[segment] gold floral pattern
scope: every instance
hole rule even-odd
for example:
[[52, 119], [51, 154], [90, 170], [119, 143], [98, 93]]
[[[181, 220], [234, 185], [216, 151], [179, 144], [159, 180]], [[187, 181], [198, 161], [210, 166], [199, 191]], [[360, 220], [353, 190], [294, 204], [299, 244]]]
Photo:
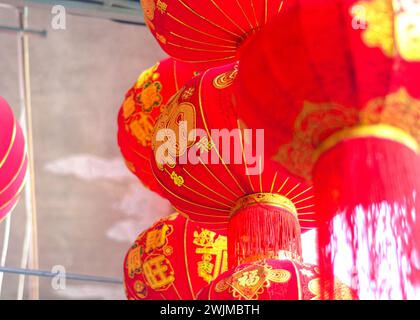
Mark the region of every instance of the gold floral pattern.
[[362, 36], [363, 40], [367, 46], [380, 48], [387, 57], [394, 57], [398, 52], [402, 58], [408, 61], [420, 61], [420, 2], [416, 0], [365, 0], [357, 3], [352, 7], [351, 12], [352, 16], [360, 21], [366, 22], [367, 28], [363, 31]]
[[149, 147], [151, 143], [153, 133], [154, 121], [150, 114], [156, 108], [161, 107], [163, 100], [161, 93], [163, 88], [161, 82], [159, 81], [160, 75], [157, 71], [160, 63], [158, 63], [141, 73], [134, 86], [128, 93], [122, 107], [123, 115], [126, 131], [131, 133], [143, 147]]
[[309, 180], [311, 177], [312, 168], [316, 159], [314, 156], [316, 151], [320, 144], [330, 136], [340, 130], [360, 125], [387, 124], [401, 129], [410, 135], [420, 143], [420, 101], [412, 98], [405, 88], [400, 88], [399, 90], [390, 93], [386, 96], [377, 98], [370, 101], [361, 111], [354, 108], [332, 103], [317, 104], [306, 102], [301, 112], [295, 120], [294, 129], [294, 135], [292, 141], [286, 144], [280, 146], [274, 160], [279, 162], [288, 167], [291, 172], [302, 176]]
[[233, 84], [236, 77], [238, 73], [238, 64], [236, 64], [232, 70], [221, 74], [215, 77], [213, 81], [213, 86], [217, 89], [223, 89], [227, 88]]
[[258, 300], [260, 295], [264, 292], [265, 288], [270, 287], [270, 282], [281, 283], [287, 283], [291, 278], [291, 273], [284, 269], [273, 269], [273, 267], [264, 263], [254, 263], [236, 272], [231, 276], [225, 279], [220, 280], [215, 286], [215, 291], [220, 293], [229, 289], [229, 291], [235, 299], [242, 300]]
[[[189, 102], [179, 102], [179, 98], [185, 90], [185, 88], [171, 98], [157, 120], [154, 129], [152, 144], [156, 163], [159, 169], [163, 170], [165, 165], [173, 166], [177, 158], [183, 156], [191, 146], [195, 144], [195, 139], [189, 139], [189, 133], [196, 128], [196, 110], [194, 105]], [[173, 144], [174, 148], [168, 148], [167, 152], [160, 152], [159, 147], [166, 142], [169, 137], [175, 140]], [[159, 135], [162, 131], [160, 130], [167, 130], [175, 135], [173, 136], [170, 134], [165, 135], [163, 142]]]

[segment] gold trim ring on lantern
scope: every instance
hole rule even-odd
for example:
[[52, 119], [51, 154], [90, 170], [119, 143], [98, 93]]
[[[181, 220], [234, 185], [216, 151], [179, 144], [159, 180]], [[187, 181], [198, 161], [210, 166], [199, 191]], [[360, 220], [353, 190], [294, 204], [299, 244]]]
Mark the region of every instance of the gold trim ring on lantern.
[[401, 144], [418, 154], [420, 153], [420, 148], [415, 138], [403, 130], [397, 127], [385, 124], [377, 124], [373, 125], [361, 125], [343, 129], [333, 134], [323, 141], [314, 152], [314, 163], [318, 160], [320, 156], [340, 143], [346, 140], [362, 138], [378, 138], [393, 141]]
[[237, 202], [236, 205], [232, 208], [230, 218], [232, 218], [237, 212], [246, 207], [257, 205], [267, 205], [280, 208], [285, 210], [293, 214], [297, 219], [297, 211], [295, 206], [291, 200], [286, 197], [279, 194], [273, 193], [253, 193], [240, 198]]

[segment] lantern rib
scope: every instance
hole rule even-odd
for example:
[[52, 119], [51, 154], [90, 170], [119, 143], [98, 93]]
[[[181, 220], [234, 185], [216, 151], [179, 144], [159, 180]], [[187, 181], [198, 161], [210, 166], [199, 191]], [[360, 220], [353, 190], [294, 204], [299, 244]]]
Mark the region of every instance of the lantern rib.
[[176, 60], [172, 60], [173, 68], [174, 82], [175, 88], [178, 93], [179, 90], [179, 86], [178, 82], [177, 75]]
[[314, 187], [312, 186], [309, 187], [303, 191], [289, 199], [290, 200], [292, 201], [305, 193], [309, 191]]
[[278, 12], [279, 14], [282, 9], [284, 4], [284, 0], [283, 1], [282, 0], [278, 9]]
[[292, 260], [290, 260], [295, 270], [296, 278], [297, 282], [298, 300], [302, 300], [301, 282], [300, 275], [298, 268], [296, 266], [295, 262]]
[[205, 63], [214, 62], [227, 61], [231, 61], [231, 60], [236, 58], [236, 56], [234, 55], [232, 56], [225, 57], [219, 58], [217, 58], [205, 60], [191, 60], [177, 59], [177, 60], [188, 63]]
[[251, 29], [251, 30], [255, 28], [254, 27], [248, 17], [245, 13], [243, 8], [240, 3], [239, 0], [236, 0], [236, 3], [240, 9], [243, 15], [249, 24], [249, 25]]
[[185, 221], [184, 232], [184, 240], [183, 238], [184, 246], [184, 258], [186, 269], [185, 267], [188, 282], [191, 295], [191, 296], [195, 298], [194, 290], [193, 289], [189, 272], [189, 267], [187, 253], [187, 242], [186, 240], [187, 236], [188, 220]]
[[[220, 219], [224, 220], [220, 222], [205, 222], [206, 224], [221, 225], [221, 224], [226, 225], [227, 222], [225, 221], [227, 216], [229, 215], [214, 216], [216, 215], [210, 215], [202, 213], [198, 213], [190, 210], [180, 209], [176, 207], [175, 208], [178, 212], [182, 212], [187, 218], [194, 222], [201, 223], [201, 221], [196, 221], [189, 216], [189, 214], [193, 214], [199, 216], [214, 218]], [[224, 230], [228, 229], [226, 228], [222, 229]]]
[[277, 193], [280, 193], [281, 191], [287, 183], [290, 178], [288, 177], [287, 176], [283, 183], [277, 191]]
[[0, 210], [4, 209], [5, 208], [12, 203], [13, 203], [13, 201], [17, 200], [17, 199], [20, 195], [25, 185], [26, 179], [27, 178], [23, 179], [22, 183], [18, 189], [16, 193], [11, 199], [6, 202], [1, 206], [0, 205]]
[[258, 28], [260, 27], [259, 24], [258, 19], [256, 15], [254, 4], [253, 0], [250, 0], [250, 2], [253, 13], [256, 24], [257, 29]]
[[302, 184], [300, 183], [297, 184], [290, 190], [284, 195], [286, 197], [290, 195], [288, 194], [290, 194]]
[[[203, 122], [206, 131], [208, 136], [212, 141], [214, 144], [213, 138], [212, 138], [208, 128], [207, 122], [205, 118], [204, 113], [202, 102], [202, 82], [206, 75], [208, 70], [206, 70], [200, 80], [199, 85], [199, 93], [198, 91], [199, 97], [199, 103], [201, 115]], [[223, 165], [226, 170], [241, 191], [241, 192], [245, 194], [246, 193], [235, 177], [233, 175], [229, 169], [227, 168], [226, 164], [217, 149], [216, 147], [215, 149], [214, 149]]]
[[307, 200], [312, 199], [314, 198], [313, 194], [312, 196], [299, 200], [293, 203], [295, 203], [295, 204], [303, 202]]
[[15, 182], [17, 178], [21, 173], [25, 163], [27, 159], [27, 155], [26, 150], [24, 150], [23, 155], [19, 168], [18, 168], [17, 172], [9, 182], [1, 191], [0, 189], [0, 195], [6, 190]]
[[14, 144], [14, 142], [16, 137], [17, 129], [16, 122], [14, 119], [13, 125], [13, 129], [11, 139], [7, 150], [3, 158], [0, 162], [0, 168], [3, 166], [7, 159], [9, 155]]
[[143, 159], [147, 161], [151, 160], [150, 159], [142, 154], [140, 153], [136, 150], [130, 146], [128, 146], [129, 149], [137, 155], [141, 157]]
[[169, 42], [168, 40], [167, 44], [176, 47], [181, 48], [192, 51], [208, 52], [225, 53], [232, 53], [237, 51], [235, 50], [218, 50], [206, 49], [200, 48], [190, 47], [183, 45], [177, 44], [173, 42]]
[[270, 193], [273, 193], [275, 182], [278, 174], [277, 170], [274, 175], [270, 190]]
[[195, 190], [188, 186], [185, 183], [181, 186], [183, 187], [197, 195], [214, 202], [227, 208], [231, 208], [231, 205], [228, 205], [224, 203], [220, 202], [219, 201], [209, 197]]
[[307, 206], [301, 207], [296, 207], [297, 210], [307, 209], [308, 208], [316, 206], [314, 205], [316, 204], [312, 204]]
[[180, 294], [179, 293], [179, 292], [176, 287], [174, 283], [171, 284], [171, 285], [173, 288], [175, 292], [178, 297], [178, 299], [182, 301], [183, 300], [184, 300]]
[[230, 212], [229, 210], [219, 208], [211, 207], [199, 204], [200, 203], [195, 203], [186, 199], [183, 198], [174, 193], [165, 186], [164, 183], [153, 173], [153, 174], [156, 180], [159, 184], [161, 186], [170, 194], [180, 200], [192, 205], [215, 211]]
[[237, 46], [227, 45], [216, 44], [192, 39], [188, 37], [183, 36], [173, 32], [174, 31], [170, 31], [169, 33], [174, 36], [182, 39], [185, 40], [200, 44], [202, 44], [210, 46], [225, 48], [232, 49], [237, 49]]
[[226, 14], [214, 0], [210, 0], [211, 2], [224, 16], [236, 27], [244, 34], [246, 34], [246, 31], [235, 22], [230, 16]]
[[234, 205], [235, 203], [234, 201], [226, 197], [212, 189], [203, 183], [201, 182], [196, 178], [189, 172], [184, 168], [183, 169], [188, 175], [189, 176], [199, 184], [205, 188], [209, 191], [230, 202]]
[[263, 190], [262, 177], [262, 158], [260, 154], [259, 159], [259, 177], [260, 191], [262, 194]]
[[167, 15], [175, 21], [188, 28], [194, 31], [207, 36], [211, 38], [224, 41], [230, 43], [237, 44], [237, 42], [229, 39], [219, 37], [208, 33], [204, 31], [198, 29], [189, 25], [175, 17], [175, 16], [168, 12]]
[[200, 163], [204, 166], [213, 178], [218, 182], [227, 190], [236, 197], [239, 198], [241, 197], [235, 193], [228, 187], [216, 176], [214, 174], [207, 166], [204, 162], [203, 163], [200, 157], [199, 159]]
[[268, 20], [268, 5], [267, 0], [265, 0], [265, 5], [264, 16], [264, 20], [265, 18], [264, 23], [266, 24]]
[[180, 3], [192, 13], [203, 20], [215, 27], [227, 33], [236, 37], [241, 38], [241, 36], [219, 25], [205, 17], [200, 14], [186, 4], [181, 0], [176, 0]]
[[239, 119], [237, 119], [237, 127], [240, 134], [241, 150], [242, 154], [242, 158], [244, 162], [245, 168], [245, 172], [249, 182], [251, 189], [252, 192], [255, 192], [254, 189], [250, 175], [248, 175], [248, 165], [245, 156], [244, 149], [243, 136], [241, 128], [239, 121]]

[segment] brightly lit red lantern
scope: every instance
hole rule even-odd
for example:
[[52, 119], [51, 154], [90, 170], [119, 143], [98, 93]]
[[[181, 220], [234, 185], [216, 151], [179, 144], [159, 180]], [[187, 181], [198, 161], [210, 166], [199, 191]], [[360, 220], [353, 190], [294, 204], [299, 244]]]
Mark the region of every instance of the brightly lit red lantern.
[[124, 262], [124, 282], [127, 298], [137, 300], [194, 300], [199, 291], [219, 275], [227, 270], [227, 241], [224, 229], [210, 230], [185, 218], [181, 214], [175, 213], [156, 222], [151, 228], [140, 234], [128, 252]]
[[0, 96], [0, 221], [4, 219], [7, 214], [11, 212], [16, 205], [24, 185], [28, 161], [24, 137], [21, 127], [15, 118], [11, 109], [6, 101]]
[[296, 175], [313, 180], [319, 221], [320, 267], [327, 280], [332, 278], [335, 269], [344, 268], [366, 298], [407, 298], [408, 288], [420, 283], [420, 268], [417, 260], [420, 255], [420, 161], [419, 155], [420, 129], [420, 7], [419, 1], [365, 0], [295, 0], [287, 1], [278, 19], [255, 36], [242, 55], [241, 70], [238, 81], [242, 89], [239, 93], [241, 118], [251, 127], [265, 127], [267, 154]]
[[140, 180], [145, 186], [154, 191], [160, 193], [160, 190], [155, 181], [151, 172], [149, 161], [150, 159], [150, 146], [153, 129], [156, 119], [160, 114], [170, 97], [181, 88], [184, 83], [189, 80], [198, 73], [200, 66], [179, 62], [171, 58], [167, 58], [159, 62], [150, 68], [144, 71], [139, 77], [133, 87], [128, 90], [118, 115], [118, 143], [127, 166]]
[[[305, 300], [317, 300], [321, 298], [320, 285], [320, 271], [318, 267], [290, 259], [285, 258], [277, 260], [265, 259], [256, 261], [238, 266], [222, 274], [215, 280], [201, 291], [198, 296], [198, 300]], [[352, 300], [355, 294], [346, 285], [335, 279], [334, 300]]]
[[152, 163], [153, 172], [165, 195], [178, 211], [182, 212], [194, 221], [215, 226], [228, 226], [229, 252], [229, 263], [232, 267], [247, 261], [250, 257], [273, 258], [277, 257], [278, 251], [287, 247], [289, 251], [300, 254], [300, 246], [293, 240], [296, 234], [300, 234], [300, 223], [304, 231], [314, 226], [313, 194], [310, 185], [288, 173], [279, 165], [267, 160], [257, 134], [252, 135], [241, 124], [233, 106], [233, 93], [236, 87], [235, 79], [239, 68], [237, 62], [226, 66], [210, 69], [186, 83], [182, 89], [173, 96], [163, 112], [156, 122], [152, 145], [154, 151]]
[[218, 62], [227, 63], [238, 59], [238, 50], [246, 41], [249, 37], [255, 33], [281, 11], [284, 0], [255, 0], [251, 1], [237, 0], [222, 1], [218, 0], [141, 0], [145, 21], [153, 35], [164, 50], [171, 56], [179, 60], [192, 62], [209, 63]]

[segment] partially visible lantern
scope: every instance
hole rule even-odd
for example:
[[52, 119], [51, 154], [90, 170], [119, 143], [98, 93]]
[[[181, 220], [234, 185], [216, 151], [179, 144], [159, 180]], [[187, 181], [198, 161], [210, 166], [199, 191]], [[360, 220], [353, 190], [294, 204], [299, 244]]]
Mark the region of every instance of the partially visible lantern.
[[313, 181], [319, 222], [320, 266], [323, 276], [330, 280], [338, 269], [347, 275], [358, 288], [362, 298], [407, 298], [411, 289], [420, 283], [420, 146], [420, 3], [415, 0], [398, 1], [386, 0], [296, 0], [286, 2], [281, 17], [256, 35], [241, 55], [241, 71], [238, 77], [241, 119], [250, 127], [265, 126], [267, 155], [295, 174]]
[[236, 87], [235, 79], [239, 69], [237, 62], [225, 66], [207, 70], [201, 75], [186, 83], [180, 91], [174, 95], [157, 121], [153, 138], [154, 159], [151, 161], [154, 174], [165, 195], [177, 209], [194, 221], [211, 225], [228, 227], [229, 251], [229, 265], [233, 267], [240, 263], [246, 262], [248, 258], [257, 256], [275, 258], [279, 250], [287, 246], [290, 251], [300, 254], [300, 245], [294, 241], [296, 233], [300, 235], [300, 224], [305, 231], [314, 226], [314, 206], [311, 185], [285, 171], [283, 167], [264, 158], [264, 147], [257, 132], [250, 132], [242, 127], [233, 105], [234, 92]]
[[151, 139], [155, 122], [169, 99], [187, 81], [197, 74], [199, 70], [199, 66], [175, 61], [174, 59], [169, 58], [163, 60], [152, 67], [144, 71], [130, 90], [126, 93], [125, 98], [118, 115], [118, 142], [121, 152], [124, 157], [127, 166], [141, 181], [145, 185], [150, 189], [156, 192], [161, 193], [152, 175], [149, 162]]
[[13, 113], [7, 102], [0, 96], [0, 222], [9, 213], [14, 209], [24, 185], [28, 161], [24, 137], [21, 127], [14, 117]]
[[285, 0], [255, 0], [251, 1], [237, 0], [222, 1], [218, 0], [141, 0], [146, 24], [161, 46], [169, 55], [177, 59], [190, 62], [211, 63], [216, 61], [227, 63], [238, 59], [239, 49], [247, 40], [251, 36], [267, 23], [280, 12]]
[[195, 299], [198, 292], [220, 274], [227, 270], [227, 240], [224, 230], [210, 230], [185, 218], [181, 214], [176, 213], [160, 220], [145, 232], [141, 233], [127, 253], [124, 264], [124, 283], [128, 299], [161, 300], [188, 300]]
[[[321, 298], [320, 285], [320, 272], [318, 267], [300, 262], [290, 259], [284, 258], [279, 260], [265, 259], [256, 261], [238, 266], [224, 273], [201, 291], [198, 296], [198, 300], [317, 300]], [[350, 300], [354, 299], [354, 293], [344, 284], [336, 279], [334, 291], [334, 300]]]

